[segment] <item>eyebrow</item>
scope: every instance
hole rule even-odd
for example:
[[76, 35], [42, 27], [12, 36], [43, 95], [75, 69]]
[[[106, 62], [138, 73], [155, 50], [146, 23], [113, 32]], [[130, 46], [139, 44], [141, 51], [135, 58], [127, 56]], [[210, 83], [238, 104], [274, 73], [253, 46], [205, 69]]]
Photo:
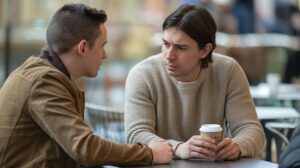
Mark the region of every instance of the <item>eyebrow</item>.
[[[177, 43], [173, 44], [178, 47], [188, 48], [188, 45], [184, 44], [175, 44]], [[169, 43], [169, 42], [162, 38], [163, 42], [165, 43]]]

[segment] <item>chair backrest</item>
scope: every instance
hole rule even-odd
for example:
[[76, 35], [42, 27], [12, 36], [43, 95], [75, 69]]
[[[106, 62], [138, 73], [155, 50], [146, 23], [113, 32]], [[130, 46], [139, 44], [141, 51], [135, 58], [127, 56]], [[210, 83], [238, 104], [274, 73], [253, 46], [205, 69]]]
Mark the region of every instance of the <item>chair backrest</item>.
[[272, 139], [275, 141], [276, 149], [276, 162], [278, 162], [280, 155], [287, 145], [288, 145], [290, 136], [294, 130], [296, 126], [297, 125], [292, 123], [274, 122], [267, 122], [265, 125], [266, 131], [268, 131], [271, 139]]
[[118, 109], [111, 107], [96, 105], [97, 104], [86, 103], [85, 106], [85, 120], [95, 132], [98, 135], [102, 138], [114, 141], [120, 143], [125, 143], [124, 122], [124, 115], [123, 110]]

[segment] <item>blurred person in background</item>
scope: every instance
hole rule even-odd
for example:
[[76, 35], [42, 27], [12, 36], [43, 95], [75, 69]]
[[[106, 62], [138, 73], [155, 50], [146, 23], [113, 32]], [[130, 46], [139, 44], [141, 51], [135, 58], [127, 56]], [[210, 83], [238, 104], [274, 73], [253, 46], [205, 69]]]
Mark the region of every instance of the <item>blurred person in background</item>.
[[66, 4], [55, 13], [47, 29], [47, 46], [43, 48], [40, 56], [31, 56], [18, 68], [9, 76], [1, 89], [0, 100], [0, 167], [12, 168], [21, 167], [53, 167], [57, 168], [78, 167], [81, 165], [103, 165], [105, 164], [126, 166], [131, 165], [144, 165], [164, 163], [169, 163], [172, 158], [172, 150], [170, 145], [165, 141], [161, 141], [148, 144], [149, 147], [143, 144], [119, 144], [103, 139], [95, 134], [83, 120], [84, 110], [84, 97], [83, 92], [78, 89], [73, 81], [83, 76], [95, 77], [99, 71], [102, 61], [107, 58], [104, 46], [107, 42], [107, 33], [105, 24], [107, 17], [106, 13], [102, 10], [95, 9], [82, 4]]
[[233, 14], [232, 13], [232, 5], [230, 1], [228, 0], [201, 0], [197, 2], [199, 3], [194, 3], [200, 5], [207, 9], [210, 13], [215, 21], [217, 25], [218, 30], [216, 31], [232, 34], [237, 33], [237, 23], [235, 18]]
[[[242, 69], [234, 59], [213, 52], [216, 46], [215, 39], [217, 27], [215, 22], [209, 12], [202, 6], [183, 4], [177, 10], [167, 17], [163, 24], [163, 38], [162, 53], [150, 57], [134, 66], [130, 71], [126, 83], [125, 106], [125, 132], [128, 143], [135, 143], [140, 142], [148, 144], [158, 141], [167, 140], [172, 145], [174, 156], [182, 159], [199, 158], [213, 158], [219, 160], [234, 160], [240, 157], [257, 156], [263, 150], [265, 139], [264, 133], [256, 114], [254, 103], [250, 94], [247, 79]], [[219, 124], [223, 126], [224, 130], [228, 129], [232, 136], [224, 134], [224, 139], [219, 143], [213, 139], [199, 134], [199, 127], [203, 124]]]
[[[282, 0], [275, 0], [274, 3], [274, 20], [273, 20], [268, 24], [265, 25], [267, 32], [271, 33], [275, 33], [284, 34], [296, 39], [296, 41], [299, 41], [300, 33], [300, 12], [297, 6], [298, 2], [294, 4], [290, 1]], [[284, 83], [299, 83], [300, 79], [300, 49], [298, 45], [292, 44], [290, 47], [285, 49], [287, 57], [287, 60], [283, 74], [282, 81]]]
[[255, 13], [254, 4], [254, 0], [234, 0], [233, 5], [233, 14], [235, 17], [237, 21], [238, 33], [241, 34], [254, 33], [255, 31]]
[[299, 168], [300, 166], [300, 156], [299, 158], [300, 152], [300, 124], [299, 124], [294, 131], [290, 141], [288, 145], [283, 152], [280, 157], [279, 166], [279, 168]]
[[[287, 49], [287, 56], [288, 56], [283, 78], [283, 82], [286, 83], [300, 83], [300, 51], [299, 44], [296, 48], [292, 49]], [[287, 34], [293, 37], [297, 38], [298, 43], [299, 42], [300, 34], [300, 13], [299, 9], [295, 6], [289, 6], [290, 15], [289, 16], [287, 21], [289, 26]]]

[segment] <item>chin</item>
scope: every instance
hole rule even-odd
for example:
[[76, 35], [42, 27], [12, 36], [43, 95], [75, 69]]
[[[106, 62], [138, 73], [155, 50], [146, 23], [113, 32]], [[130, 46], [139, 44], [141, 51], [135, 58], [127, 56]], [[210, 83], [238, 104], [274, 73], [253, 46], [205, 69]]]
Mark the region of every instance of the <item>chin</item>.
[[176, 74], [175, 73], [171, 71], [167, 71], [167, 73], [171, 76], [176, 77]]
[[99, 72], [95, 73], [92, 73], [88, 75], [86, 76], [88, 77], [92, 77], [90, 78], [97, 77], [98, 73]]
[[92, 77], [97, 77], [98, 75], [98, 73], [96, 73], [91, 76]]

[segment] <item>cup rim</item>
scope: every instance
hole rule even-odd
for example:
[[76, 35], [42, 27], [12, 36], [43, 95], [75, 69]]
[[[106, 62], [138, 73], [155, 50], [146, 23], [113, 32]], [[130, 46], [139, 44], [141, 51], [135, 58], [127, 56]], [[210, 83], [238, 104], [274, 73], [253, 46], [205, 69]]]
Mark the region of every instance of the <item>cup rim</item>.
[[203, 124], [199, 129], [200, 132], [221, 132], [223, 130], [221, 126], [218, 124]]

